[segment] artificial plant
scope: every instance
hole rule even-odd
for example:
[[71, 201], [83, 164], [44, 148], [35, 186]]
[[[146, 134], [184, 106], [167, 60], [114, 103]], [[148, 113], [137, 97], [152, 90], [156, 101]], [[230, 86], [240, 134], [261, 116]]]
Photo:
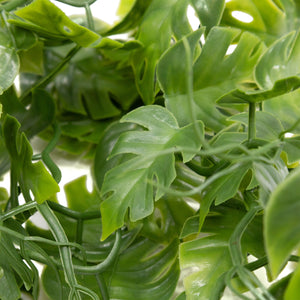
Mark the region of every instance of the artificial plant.
[[[1, 17], [0, 40], [0, 100], [2, 109], [0, 139], [0, 170], [2, 177], [9, 172], [10, 187], [3, 186], [0, 191], [0, 300], [17, 300], [24, 292], [37, 299], [41, 290], [51, 299], [142, 299], [182, 299], [218, 300], [229, 290], [235, 298], [268, 300], [275, 299], [295, 300], [300, 296], [299, 238], [300, 192], [299, 185], [300, 133], [299, 78], [300, 42], [298, 30], [300, 19], [300, 6], [298, 0], [120, 0], [119, 10], [120, 20], [113, 26], [93, 17], [93, 0], [58, 0], [66, 4], [85, 8], [85, 15], [68, 17], [50, 0], [2, 0], [0, 4]], [[81, 161], [91, 168], [94, 191], [88, 191], [85, 177], [80, 177], [64, 186], [67, 205], [58, 202], [59, 183], [64, 174], [60, 169], [59, 157], [73, 161]], [[199, 22], [199, 28], [192, 28], [187, 13], [192, 7]], [[36, 213], [48, 223], [47, 230], [32, 221], [32, 217]], [[288, 275], [277, 278], [289, 260], [295, 262]], [[253, 271], [265, 267], [268, 284]], [[235, 16], [237, 11], [248, 16], [246, 21]], [[38, 272], [35, 261], [44, 265], [42, 273]], [[33, 147], [35, 140], [43, 140], [42, 145]], [[115, 34], [127, 34], [117, 40]]]

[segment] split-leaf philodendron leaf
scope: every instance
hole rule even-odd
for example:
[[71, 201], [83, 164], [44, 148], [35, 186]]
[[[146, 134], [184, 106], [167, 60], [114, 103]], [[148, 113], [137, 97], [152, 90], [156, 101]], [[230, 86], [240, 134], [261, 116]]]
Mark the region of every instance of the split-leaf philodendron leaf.
[[[104, 20], [98, 13], [108, 16], [106, 10], [114, 1], [88, 0], [0, 0], [0, 299], [17, 300], [25, 295], [37, 300], [39, 293], [44, 294], [51, 300], [79, 299], [152, 300], [219, 300], [224, 299], [297, 300], [300, 294], [299, 237], [300, 83], [299, 0], [119, 0], [115, 20]], [[42, 273], [37, 270], [35, 261], [43, 266]], [[69, 15], [73, 6], [79, 11], [74, 15]], [[67, 183], [69, 166], [72, 180]], [[293, 269], [286, 268], [293, 261]]]

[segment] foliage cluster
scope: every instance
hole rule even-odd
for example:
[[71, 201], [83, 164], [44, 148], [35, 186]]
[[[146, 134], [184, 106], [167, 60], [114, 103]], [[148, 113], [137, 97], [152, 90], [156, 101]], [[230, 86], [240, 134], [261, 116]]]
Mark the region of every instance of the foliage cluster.
[[[300, 231], [300, 172], [297, 167], [300, 156], [300, 79], [299, 75], [300, 41], [298, 30], [300, 19], [300, 4], [298, 0], [121, 0], [119, 9], [120, 21], [113, 27], [93, 17], [91, 8], [94, 0], [58, 0], [67, 4], [85, 8], [86, 15], [68, 17], [49, 0], [2, 0], [0, 4], [0, 101], [2, 106], [0, 140], [0, 176], [10, 172], [10, 189], [0, 188], [0, 300], [17, 300], [24, 291], [37, 300], [40, 288], [52, 299], [118, 299], [125, 300], [182, 299], [220, 300], [226, 288], [239, 298], [267, 300], [275, 299], [296, 300], [300, 294], [300, 265], [280, 281], [276, 279], [288, 261], [298, 262]], [[58, 203], [57, 195], [62, 174], [52, 151], [73, 161], [83, 161], [92, 168], [94, 187], [92, 193], [87, 190], [85, 177], [80, 177], [64, 186], [67, 206]], [[187, 10], [193, 8], [201, 25], [194, 30], [187, 19]], [[48, 229], [43, 229], [32, 221], [33, 214], [39, 214], [48, 223]], [[267, 287], [253, 271], [264, 267], [270, 283]], [[32, 138], [45, 140], [44, 147], [39, 150], [32, 148]], [[242, 12], [251, 17], [248, 21], [236, 19], [236, 12]], [[34, 261], [44, 264], [42, 275], [37, 270]], [[127, 39], [113, 39], [119, 33], [127, 33]], [[18, 75], [20, 83], [18, 90], [14, 83]]]

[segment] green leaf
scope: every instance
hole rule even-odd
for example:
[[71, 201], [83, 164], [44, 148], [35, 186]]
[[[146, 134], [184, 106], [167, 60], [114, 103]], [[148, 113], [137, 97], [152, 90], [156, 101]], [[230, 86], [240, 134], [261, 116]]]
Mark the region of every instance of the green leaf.
[[300, 173], [299, 169], [297, 169], [289, 175], [284, 181], [280, 183], [276, 189], [275, 188], [266, 207], [265, 214], [265, 232], [266, 248], [268, 255], [273, 276], [277, 276], [287, 261], [290, 254], [299, 247], [299, 223], [300, 205], [299, 198], [300, 196], [298, 187], [300, 178]]
[[[199, 236], [194, 240], [185, 242], [180, 245], [180, 249], [179, 256], [181, 269], [197, 268], [197, 271], [191, 271], [184, 279], [184, 283], [187, 299], [197, 299], [202, 300], [211, 299], [213, 293], [216, 285], [219, 280], [221, 275], [228, 271], [232, 266], [231, 257], [229, 251], [229, 240], [236, 226], [243, 216], [245, 212], [240, 210], [221, 206], [219, 206], [213, 210], [213, 215], [206, 218], [201, 232], [205, 234]], [[261, 218], [257, 217], [249, 226], [244, 234], [242, 241], [242, 246], [244, 257], [246, 257], [246, 253], [251, 253], [259, 257], [264, 253], [263, 248], [262, 225]], [[185, 225], [189, 227], [191, 224], [193, 228], [184, 228], [183, 231], [189, 234], [194, 233], [198, 233], [199, 223], [196, 227], [195, 217]]]
[[70, 20], [61, 10], [48, 0], [34, 0], [33, 2], [26, 6], [15, 11], [15, 17], [9, 20], [12, 23], [20, 27], [31, 30], [44, 37], [65, 40], [70, 40], [84, 47], [88, 47], [99, 39], [100, 36], [84, 27], [77, 24]]
[[215, 205], [218, 205], [226, 201], [235, 196], [244, 177], [248, 171], [251, 167], [251, 163], [237, 163], [239, 164], [232, 165], [223, 170], [225, 173], [227, 169], [232, 171], [226, 173], [215, 180], [211, 183], [207, 189], [205, 189], [205, 193], [201, 203], [199, 228], [201, 229], [203, 223], [209, 211], [211, 205], [215, 200]]
[[191, 1], [200, 20], [201, 24], [201, 25], [205, 27], [207, 32], [209, 32], [209, 30], [215, 26], [219, 25], [225, 6], [225, 1], [223, 0], [193, 0]]
[[300, 269], [299, 264], [294, 271], [286, 289], [284, 295], [284, 300], [293, 300], [297, 298], [300, 292], [299, 282], [300, 280]]
[[[234, 52], [230, 54], [226, 54], [229, 46], [239, 37], [240, 31], [230, 28], [224, 28], [214, 27], [209, 33], [200, 54], [195, 57], [193, 67], [193, 96], [195, 104], [194, 109], [197, 118], [203, 121], [205, 125], [215, 131], [219, 131], [227, 124], [224, 115], [220, 113], [216, 106], [216, 100], [226, 93], [235, 89], [244, 82], [253, 80], [252, 72], [254, 67], [264, 48], [260, 40], [255, 36], [249, 33], [242, 34], [237, 43], [237, 46]], [[181, 126], [190, 123], [190, 118], [187, 97], [182, 83], [186, 82], [185, 75], [182, 71], [185, 63], [185, 49], [182, 40], [166, 51], [160, 60], [158, 67], [158, 78], [166, 98], [166, 106], [176, 117]], [[200, 37], [201, 30], [197, 30], [187, 37], [191, 50], [195, 53], [196, 40]], [[171, 74], [171, 81], [164, 75]], [[179, 61], [178, 57], [182, 57]]]
[[290, 77], [288, 78], [276, 81], [271, 89], [266, 91], [256, 90], [255, 89], [246, 91], [239, 89], [233, 91], [225, 95], [218, 99], [218, 104], [225, 104], [248, 103], [256, 103], [265, 101], [297, 90], [300, 86], [300, 77]]
[[17, 50], [15, 49], [14, 42], [10, 34], [4, 28], [0, 28], [0, 95], [12, 85], [19, 71], [19, 59], [17, 54]]
[[300, 58], [299, 50], [300, 46], [300, 41], [299, 34], [295, 32], [290, 32], [290, 33], [277, 40], [275, 43], [270, 46], [260, 59], [255, 69], [255, 76], [256, 80], [260, 87], [264, 89], [272, 89], [276, 81], [286, 78], [299, 75], [298, 68], [296, 67], [299, 62]]
[[36, 45], [31, 48], [27, 50], [21, 51], [19, 52], [20, 64], [20, 72], [31, 73], [39, 75], [43, 75], [44, 73], [44, 66], [43, 47], [43, 43], [38, 42]]
[[170, 45], [172, 38], [176, 40], [193, 31], [188, 21], [186, 13], [189, 2], [188, 0], [152, 0], [150, 5], [145, 13], [139, 26], [136, 38], [139, 41], [144, 45], [143, 49], [138, 50], [132, 53], [132, 64], [135, 75], [135, 81], [139, 92], [145, 104], [153, 104], [155, 95], [158, 91], [158, 86], [155, 79], [157, 63], [162, 54]]
[[[133, 1], [129, 1], [128, 5], [128, 1], [121, 1], [119, 7], [118, 11], [123, 13], [126, 9], [127, 13], [122, 20], [106, 32], [105, 31], [104, 35], [112, 35], [121, 33], [128, 32], [128, 30], [133, 29], [139, 24], [145, 12], [153, 0], [147, 0], [141, 1], [137, 0], [133, 0]], [[127, 10], [127, 5], [131, 6], [129, 10], [128, 12]], [[133, 6], [131, 2], [135, 2], [134, 3]]]
[[288, 165], [289, 164], [297, 163], [300, 159], [300, 138], [299, 136], [295, 136], [290, 138], [285, 138], [283, 147], [283, 151], [286, 152], [288, 160], [287, 158]]
[[24, 133], [19, 132], [20, 125], [15, 118], [8, 115], [4, 118], [3, 127], [3, 133], [7, 149], [9, 153], [13, 170], [16, 172], [17, 180], [19, 181], [21, 189], [24, 195], [28, 199], [30, 191], [32, 192], [36, 201], [40, 203], [48, 199], [59, 191], [59, 187], [51, 175], [50, 175], [41, 161], [33, 164], [31, 161], [33, 152], [29, 142]]
[[[222, 25], [227, 26], [234, 27], [256, 34], [269, 45], [277, 39], [286, 33], [298, 29], [299, 15], [299, 5], [297, 1], [291, 0], [292, 1], [286, 0], [281, 1], [267, 0], [262, 1], [256, 0], [246, 0], [242, 1], [236, 0], [231, 0], [226, 3], [226, 5], [221, 23]], [[249, 19], [249, 21], [242, 19], [236, 17], [232, 12], [241, 12], [253, 18], [253, 20]]]
[[[149, 300], [156, 299], [169, 300], [174, 292], [179, 276], [179, 270], [177, 257], [178, 247], [177, 240], [165, 246], [152, 242], [147, 239], [142, 238], [127, 249], [120, 255], [114, 267], [103, 274], [103, 276], [107, 284], [110, 299], [120, 299], [129, 300], [133, 299], [142, 300]], [[52, 299], [58, 299], [58, 289], [53, 289], [53, 285], [57, 285], [57, 281], [54, 273], [51, 268], [47, 267], [43, 270], [42, 279], [43, 285], [48, 296]], [[79, 283], [93, 290], [99, 295], [99, 287], [97, 281], [96, 276], [82, 275], [78, 274], [77, 278]], [[68, 295], [69, 288], [64, 281], [63, 286], [64, 295]], [[90, 299], [86, 296], [83, 296], [83, 299]]]
[[[272, 115], [272, 114], [262, 111], [257, 111], [256, 114], [256, 123], [255, 121], [256, 129], [256, 137], [260, 139], [273, 141], [274, 140], [278, 139], [280, 134], [283, 130], [283, 128], [279, 120]], [[240, 113], [242, 114], [237, 114], [229, 118], [228, 120], [242, 123], [246, 126], [248, 126], [248, 113]]]
[[66, 195], [68, 206], [71, 209], [81, 212], [100, 209], [99, 208], [100, 204], [100, 199], [98, 194], [95, 190], [91, 192], [88, 191], [86, 185], [87, 176], [82, 176], [65, 185], [64, 188]]
[[[131, 112], [122, 118], [122, 122], [131, 122], [142, 126], [148, 129], [148, 131], [138, 131], [125, 133], [121, 135], [112, 152], [112, 156], [119, 154], [130, 153], [135, 154], [134, 158], [130, 159], [106, 173], [101, 191], [102, 195], [112, 192], [104, 201], [101, 205], [101, 209], [103, 226], [103, 234], [102, 239], [104, 239], [117, 229], [123, 225], [126, 212], [130, 207], [130, 218], [133, 222], [139, 220], [151, 214], [153, 210], [153, 199], [158, 200], [164, 193], [160, 186], [168, 188], [176, 177], [175, 166], [174, 147], [178, 148], [182, 154], [184, 163], [194, 156], [193, 152], [200, 148], [200, 141], [195, 140], [195, 126], [192, 124], [180, 129], [175, 118], [167, 109], [159, 106], [148, 106], [141, 107]], [[158, 183], [156, 192], [154, 197], [154, 192], [153, 179]], [[180, 147], [185, 147], [188, 145], [191, 151], [181, 151]], [[198, 122], [199, 130], [203, 132], [202, 122]], [[166, 154], [160, 153], [165, 150], [171, 150], [172, 152]]]

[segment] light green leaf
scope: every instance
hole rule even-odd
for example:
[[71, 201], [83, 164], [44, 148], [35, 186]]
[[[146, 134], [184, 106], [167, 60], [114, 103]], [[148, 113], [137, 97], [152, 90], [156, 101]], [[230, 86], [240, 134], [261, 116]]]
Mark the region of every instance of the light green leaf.
[[[256, 114], [256, 123], [255, 121], [256, 129], [256, 137], [260, 139], [266, 140], [270, 140], [270, 141], [278, 139], [280, 134], [283, 130], [283, 128], [279, 120], [271, 114], [263, 111], [257, 111]], [[229, 118], [228, 120], [242, 123], [246, 126], [248, 126], [248, 113], [240, 113], [242, 114], [237, 114]]]
[[201, 24], [201, 25], [205, 27], [207, 32], [213, 27], [219, 25], [225, 6], [225, 0], [193, 0], [191, 1], [200, 20]]
[[265, 232], [266, 248], [268, 255], [273, 276], [277, 276], [287, 261], [289, 256], [299, 245], [300, 235], [299, 237], [300, 227], [299, 223], [300, 205], [299, 199], [300, 195], [299, 188], [300, 170], [296, 169], [282, 182], [278, 186], [273, 192], [267, 205], [265, 211]]
[[13, 41], [10, 39], [10, 35], [2, 28], [0, 28], [0, 95], [12, 85], [19, 71], [19, 59], [17, 53], [17, 51], [13, 45]]
[[61, 10], [48, 0], [34, 0], [33, 2], [26, 6], [15, 11], [15, 17], [9, 20], [9, 21], [17, 26], [34, 31], [38, 34], [46, 37], [64, 40], [69, 40], [73, 41], [81, 46], [85, 47], [89, 46], [98, 40], [100, 36], [86, 28], [75, 23], [64, 14]]
[[[203, 121], [206, 126], [216, 131], [222, 129], [226, 123], [225, 116], [220, 113], [216, 106], [216, 100], [226, 93], [235, 89], [244, 82], [253, 80], [253, 69], [264, 48], [260, 40], [255, 36], [249, 33], [242, 34], [237, 43], [237, 46], [234, 52], [230, 54], [226, 54], [229, 46], [238, 38], [240, 31], [230, 28], [224, 28], [214, 27], [209, 33], [205, 43], [200, 54], [196, 56], [193, 68], [193, 87], [194, 89], [193, 96], [195, 104], [194, 108], [197, 118]], [[158, 65], [158, 78], [162, 88], [165, 93], [167, 107], [176, 117], [181, 126], [190, 123], [190, 118], [186, 91], [183, 91], [182, 82], [185, 82], [185, 73], [181, 71], [185, 62], [185, 49], [182, 40], [165, 52]], [[200, 31], [196, 31], [187, 37], [192, 51], [194, 52], [196, 44], [194, 40], [200, 36]], [[165, 74], [173, 74], [174, 81], [169, 82]], [[181, 57], [180, 61], [177, 57]]]
[[[101, 204], [101, 208], [103, 227], [103, 234], [102, 239], [104, 239], [117, 229], [123, 225], [126, 212], [130, 207], [130, 218], [133, 222], [139, 220], [151, 214], [153, 210], [153, 199], [158, 200], [164, 193], [160, 186], [168, 188], [176, 177], [175, 166], [175, 158], [173, 153], [162, 154], [162, 151], [167, 150], [175, 151], [175, 146], [180, 152], [180, 147], [189, 147], [191, 151], [181, 151], [184, 163], [189, 160], [194, 156], [193, 152], [198, 150], [201, 146], [200, 141], [195, 139], [195, 126], [192, 124], [180, 129], [175, 118], [168, 110], [162, 107], [153, 105], [139, 108], [122, 117], [122, 121], [135, 123], [148, 129], [148, 131], [137, 131], [125, 133], [121, 135], [112, 152], [112, 156], [119, 154], [130, 153], [136, 156], [119, 165], [107, 172], [101, 190], [102, 195], [112, 192], [105, 201]], [[157, 182], [157, 189], [154, 197], [154, 190], [153, 179]], [[198, 122], [199, 130], [203, 133], [203, 126], [201, 122]]]
[[141, 49], [132, 53], [132, 64], [135, 75], [135, 81], [140, 94], [145, 104], [153, 104], [155, 95], [158, 91], [158, 86], [155, 79], [157, 63], [163, 52], [168, 49], [172, 39], [178, 40], [188, 33], [193, 32], [186, 15], [189, 0], [152, 0], [141, 21], [136, 38], [139, 41], [145, 46]]
[[7, 115], [3, 123], [3, 131], [5, 143], [10, 156], [12, 168], [16, 173], [17, 180], [19, 181], [21, 189], [25, 197], [29, 197], [30, 190], [33, 194], [35, 199], [38, 203], [41, 203], [49, 198], [59, 192], [59, 187], [51, 175], [50, 175], [41, 161], [33, 164], [31, 161], [33, 152], [31, 146], [24, 133], [19, 132], [20, 125], [16, 119], [8, 115]]
[[[213, 215], [206, 218], [205, 222], [202, 229], [203, 234], [191, 241], [185, 242], [180, 245], [180, 249], [179, 256], [181, 269], [192, 268], [197, 268], [197, 271], [190, 271], [188, 276], [184, 278], [184, 284], [186, 291], [186, 299], [191, 300], [204, 300], [211, 299], [213, 293], [216, 285], [221, 275], [228, 271], [232, 267], [232, 263], [229, 248], [229, 240], [235, 227], [243, 216], [245, 212], [240, 210], [227, 207], [219, 206], [213, 211]], [[264, 253], [263, 249], [262, 226], [261, 218], [257, 217], [247, 228], [242, 241], [242, 247], [244, 255], [251, 253], [259, 257]], [[192, 228], [184, 228], [182, 231], [189, 234], [194, 233], [198, 233], [197, 227], [195, 222], [197, 218], [193, 218], [185, 225]], [[252, 231], [257, 233], [253, 235]]]
[[292, 164], [298, 162], [300, 159], [300, 137], [298, 136], [293, 136], [295, 137], [287, 138], [284, 140], [283, 151], [285, 151], [287, 155], [288, 161], [287, 159], [288, 164]]
[[275, 43], [270, 46], [260, 59], [255, 69], [255, 77], [257, 82], [261, 88], [266, 89], [272, 89], [276, 81], [286, 78], [299, 75], [299, 71], [297, 67], [300, 60], [300, 56], [299, 52], [300, 46], [300, 39], [299, 34], [293, 31], [279, 39]]
[[280, 80], [276, 81], [271, 89], [266, 91], [262, 90], [256, 90], [256, 86], [253, 90], [244, 90], [238, 89], [231, 92], [225, 95], [218, 99], [218, 104], [225, 104], [248, 103], [257, 103], [261, 102], [292, 92], [296, 90], [300, 87], [300, 77], [290, 77]]
[[[218, 205], [226, 201], [235, 196], [244, 177], [248, 171], [251, 167], [251, 163], [239, 163], [239, 164], [228, 166], [227, 170], [232, 170], [221, 176], [213, 181], [205, 191], [203, 199], [201, 203], [199, 228], [201, 229], [203, 223], [209, 211], [210, 207], [214, 200], [216, 205]], [[224, 173], [226, 170], [224, 168]]]
[[297, 299], [300, 293], [300, 288], [299, 284], [300, 280], [300, 266], [298, 265], [292, 276], [285, 291], [284, 296], [284, 300], [292, 300]]
[[98, 210], [100, 205], [100, 198], [97, 192], [94, 189], [91, 193], [87, 189], [86, 182], [87, 178], [86, 176], [82, 176], [65, 185], [64, 188], [66, 195], [68, 206], [71, 209], [81, 212], [93, 210]]
[[[262, 1], [258, 0], [245, 0], [241, 1], [237, 0], [230, 0], [226, 4], [221, 24], [226, 26], [235, 27], [256, 34], [269, 45], [287, 32], [298, 29], [299, 15], [299, 5], [297, 1], [291, 0], [276, 1], [272, 0], [266, 0]], [[234, 12], [238, 12], [246, 14], [247, 19], [236, 16]]]

